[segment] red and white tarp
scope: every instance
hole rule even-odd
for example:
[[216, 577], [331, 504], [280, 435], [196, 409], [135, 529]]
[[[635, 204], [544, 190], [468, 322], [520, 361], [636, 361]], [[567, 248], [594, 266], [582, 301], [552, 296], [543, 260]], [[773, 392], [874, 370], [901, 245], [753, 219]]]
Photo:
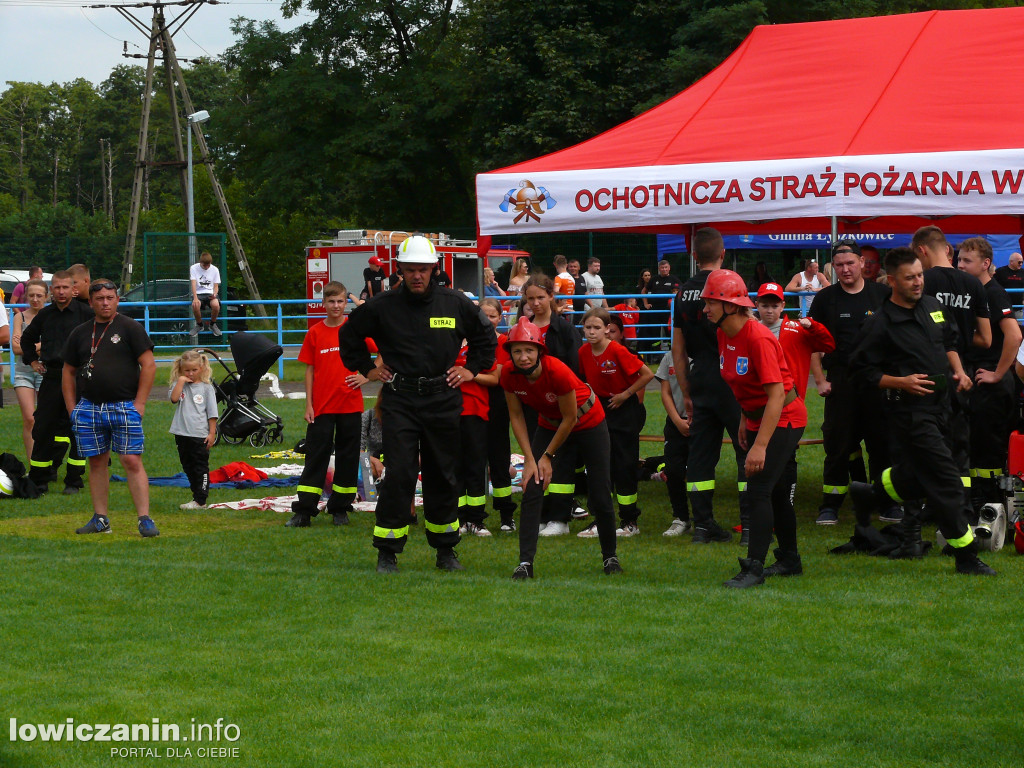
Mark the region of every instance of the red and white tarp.
[[1018, 98], [1024, 76], [1024, 7], [1003, 9], [933, 12], [840, 21], [757, 27], [723, 64], [698, 83], [659, 106], [588, 141], [562, 151], [477, 176], [478, 222], [481, 235], [527, 232], [614, 229], [676, 231], [691, 223], [714, 222], [724, 232], [793, 231], [794, 219], [813, 220], [827, 231], [830, 217], [893, 230], [908, 231], [931, 219], [948, 231], [1020, 232], [1024, 207], [1024, 99]]

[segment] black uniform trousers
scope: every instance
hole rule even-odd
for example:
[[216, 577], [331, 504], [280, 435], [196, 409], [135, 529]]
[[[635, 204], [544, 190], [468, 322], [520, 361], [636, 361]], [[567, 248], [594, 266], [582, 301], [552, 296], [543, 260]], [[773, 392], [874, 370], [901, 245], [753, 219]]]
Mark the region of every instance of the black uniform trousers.
[[66, 451], [68, 455], [65, 482], [67, 487], [82, 488], [86, 462], [81, 456], [74, 438], [70, 420], [64, 401], [61, 376], [44, 376], [38, 392], [32, 435], [34, 443], [28, 476], [41, 490], [45, 490], [49, 482], [57, 478], [57, 473]]
[[970, 468], [973, 506], [976, 510], [986, 503], [1002, 501], [998, 480], [1004, 473], [1007, 460], [1009, 438], [1015, 421], [1016, 394], [1013, 374], [1009, 372], [999, 381], [992, 384], [977, 384], [969, 391], [970, 435]]
[[858, 385], [845, 368], [833, 367], [828, 372], [828, 379], [832, 386], [831, 394], [825, 398], [822, 434], [825, 455], [822, 477], [822, 501], [819, 509], [829, 508], [839, 511], [849, 489], [851, 460], [860, 456], [860, 444], [862, 439], [867, 447], [869, 462], [869, 475], [872, 480], [877, 480], [881, 472], [889, 463], [888, 429], [885, 421], [884, 394]]
[[664, 447], [664, 470], [667, 481], [667, 488], [674, 518], [685, 522], [689, 520], [689, 512], [687, 496], [686, 474], [687, 462], [689, 451], [689, 438], [679, 431], [670, 419], [666, 419], [663, 435], [665, 440]]
[[316, 416], [311, 424], [307, 424], [305, 464], [297, 490], [298, 499], [292, 504], [292, 512], [313, 517], [319, 513], [318, 504], [323, 492], [331, 455], [335, 456], [335, 470], [327, 506], [328, 513], [349, 511], [357, 493], [361, 429], [361, 412], [340, 414], [324, 413]]
[[629, 523], [635, 523], [641, 513], [637, 505], [638, 489], [637, 466], [639, 459], [639, 436], [646, 420], [646, 410], [636, 397], [630, 396], [618, 409], [609, 409], [607, 398], [601, 398], [610, 439], [610, 466], [612, 485], [618, 505], [620, 520], [623, 526]]
[[487, 423], [487, 457], [490, 481], [492, 489], [492, 507], [500, 514], [502, 524], [512, 520], [516, 505], [512, 498], [510, 467], [511, 460], [510, 421], [503, 389], [495, 388], [490, 391], [490, 405]]
[[486, 508], [487, 476], [487, 443], [488, 421], [479, 416], [461, 415], [460, 420], [461, 450], [459, 465], [458, 488], [460, 492], [458, 514], [460, 522], [471, 522], [482, 526], [487, 515]]
[[434, 394], [420, 394], [397, 391], [385, 386], [380, 399], [382, 414], [383, 454], [387, 469], [379, 488], [373, 544], [376, 548], [395, 553], [401, 553], [407, 540], [411, 504], [414, 498], [417, 475], [422, 475], [424, 524], [427, 541], [433, 548], [451, 548], [459, 543], [457, 471], [461, 448], [459, 416], [462, 408], [462, 397], [458, 390], [450, 388]]
[[[603, 559], [616, 554], [616, 533], [614, 511], [611, 498], [610, 471], [610, 444], [607, 426], [603, 421], [592, 428], [573, 432], [558, 450], [553, 464], [551, 481], [548, 490], [554, 504], [564, 505], [565, 520], [568, 516], [577, 462], [582, 460], [589, 469], [589, 506], [596, 523]], [[533, 562], [536, 554], [539, 528], [545, 493], [541, 484], [531, 480], [524, 489], [519, 530], [520, 562]], [[554, 435], [556, 430], [539, 425], [532, 440], [533, 456], [542, 456]], [[556, 502], [554, 495], [560, 487], [563, 491]], [[561, 519], [562, 510], [558, 508], [556, 520]]]
[[739, 405], [727, 385], [720, 381], [715, 387], [695, 389], [691, 375], [691, 394], [694, 412], [691, 416], [691, 425], [686, 473], [687, 488], [695, 526], [702, 527], [713, 521], [713, 500], [717, 464], [721, 455], [723, 431], [728, 431], [736, 458], [740, 513], [745, 526], [748, 518], [748, 504], [745, 493], [746, 483], [744, 468], [746, 453], [739, 445], [737, 437], [741, 411]]
[[179, 435], [174, 435], [175, 442], [182, 468], [188, 479], [194, 502], [204, 506], [208, 500], [209, 486], [209, 461], [210, 451], [206, 445], [205, 438]]
[[[796, 519], [792, 501], [796, 477], [796, 450], [804, 431], [804, 427], [777, 427], [767, 445], [764, 467], [761, 472], [749, 477], [747, 483], [747, 495], [750, 508], [750, 537], [748, 547], [748, 558], [764, 563], [770, 546], [774, 530], [781, 551], [797, 555]], [[757, 432], [748, 432], [748, 444], [752, 444], [757, 436]]]
[[876, 497], [879, 489], [895, 502], [927, 500], [928, 511], [949, 544], [956, 548], [965, 547], [973, 541], [973, 535], [963, 512], [963, 486], [959, 469], [951, 451], [949, 439], [950, 420], [946, 413], [921, 410], [889, 412], [888, 418], [894, 443], [893, 466], [884, 470], [876, 484]]

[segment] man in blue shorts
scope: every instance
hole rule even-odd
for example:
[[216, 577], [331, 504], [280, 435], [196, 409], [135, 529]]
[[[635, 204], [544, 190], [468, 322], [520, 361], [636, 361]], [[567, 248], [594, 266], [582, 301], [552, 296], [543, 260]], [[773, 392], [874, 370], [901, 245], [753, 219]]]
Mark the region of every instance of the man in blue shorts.
[[159, 536], [159, 532], [149, 515], [149, 496], [148, 479], [141, 457], [144, 446], [142, 420], [147, 398], [153, 386], [156, 368], [153, 352], [153, 343], [139, 323], [118, 313], [118, 293], [110, 280], [96, 280], [89, 286], [89, 299], [96, 318], [77, 326], [69, 336], [62, 355], [64, 362], [62, 385], [64, 398], [80, 453], [88, 460], [90, 493], [94, 511], [92, 519], [75, 533], [109, 533], [111, 528], [108, 516], [109, 488], [108, 463], [111, 450], [118, 454], [126, 473], [130, 493], [138, 514], [138, 530], [143, 537]]

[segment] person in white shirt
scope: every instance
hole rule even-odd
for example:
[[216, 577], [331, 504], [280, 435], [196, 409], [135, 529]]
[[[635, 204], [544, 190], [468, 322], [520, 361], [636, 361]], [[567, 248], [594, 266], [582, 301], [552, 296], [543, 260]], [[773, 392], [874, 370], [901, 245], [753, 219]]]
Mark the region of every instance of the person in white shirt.
[[806, 262], [805, 269], [794, 276], [786, 287], [785, 291], [803, 293], [800, 297], [800, 316], [805, 318], [813, 300], [815, 293], [830, 285], [828, 278], [819, 271], [818, 263], [812, 259]]
[[[598, 274], [600, 270], [601, 264], [600, 259], [596, 257], [590, 257], [587, 264], [588, 270], [582, 275], [587, 287], [587, 296], [603, 295], [605, 291], [603, 281]], [[587, 302], [590, 307], [608, 307], [607, 299], [601, 299], [588, 299]]]
[[201, 255], [199, 263], [192, 265], [189, 271], [191, 290], [193, 296], [192, 307], [195, 323], [190, 332], [191, 336], [196, 337], [203, 328], [202, 311], [207, 305], [210, 309], [210, 320], [208, 324], [208, 330], [218, 337], [222, 335], [221, 329], [216, 323], [220, 310], [220, 303], [218, 296], [221, 279], [219, 269], [213, 265], [213, 259], [209, 252], [204, 251]]

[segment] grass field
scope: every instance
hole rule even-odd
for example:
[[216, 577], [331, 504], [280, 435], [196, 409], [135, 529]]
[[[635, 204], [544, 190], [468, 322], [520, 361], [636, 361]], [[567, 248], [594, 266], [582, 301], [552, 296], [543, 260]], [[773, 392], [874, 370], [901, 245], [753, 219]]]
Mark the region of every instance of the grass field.
[[[242, 766], [1020, 766], [1024, 755], [1021, 715], [1021, 591], [1024, 560], [1009, 550], [984, 558], [1000, 571], [996, 579], [956, 577], [950, 560], [934, 555], [912, 563], [824, 553], [850, 535], [850, 515], [832, 530], [813, 525], [820, 482], [820, 448], [802, 448], [798, 515], [806, 575], [738, 593], [719, 585], [737, 571], [738, 543], [703, 546], [660, 536], [672, 517], [662, 483], [641, 485], [641, 536], [619, 542], [624, 575], [602, 576], [597, 541], [569, 537], [541, 540], [534, 582], [511, 583], [518, 548], [514, 536], [466, 540], [459, 547], [464, 573], [439, 574], [420, 528], [414, 528], [396, 577], [375, 574], [371, 515], [357, 512], [346, 529], [319, 518], [310, 529], [285, 529], [286, 516], [268, 512], [179, 512], [187, 490], [153, 488], [153, 516], [163, 535], [148, 541], [138, 537], [125, 484], [113, 484], [112, 535], [79, 537], [72, 532], [92, 515], [87, 496], [0, 501], [0, 696], [3, 712], [0, 767], [228, 764]], [[11, 741], [10, 718], [19, 723], [174, 723], [231, 723], [238, 740], [141, 743]], [[154, 402], [147, 407], [147, 469], [154, 476], [179, 470], [170, 435], [171, 405]], [[0, 419], [1, 448], [21, 454], [19, 415], [9, 389]], [[731, 459], [719, 467], [719, 518], [737, 522]], [[286, 447], [301, 437], [301, 401], [268, 401], [285, 420]], [[212, 467], [262, 451], [244, 447], [217, 447]], [[658, 434], [664, 415], [649, 394], [648, 434]], [[238, 757], [211, 759], [198, 751], [209, 746], [238, 748]], [[155, 748], [153, 755], [118, 757], [111, 747]], [[214, 491], [213, 501], [265, 494], [257, 491]]]

